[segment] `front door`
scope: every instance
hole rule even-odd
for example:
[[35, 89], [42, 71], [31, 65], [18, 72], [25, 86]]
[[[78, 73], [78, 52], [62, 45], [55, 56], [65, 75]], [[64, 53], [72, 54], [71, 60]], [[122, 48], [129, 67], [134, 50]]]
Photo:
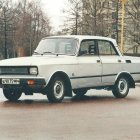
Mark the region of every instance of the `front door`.
[[78, 88], [100, 86], [101, 84], [101, 74], [102, 70], [101, 61], [98, 55], [98, 54], [97, 48], [96, 41], [92, 40], [83, 40], [81, 43], [80, 47], [79, 56], [77, 57], [78, 67], [78, 71], [76, 75], [77, 85]]

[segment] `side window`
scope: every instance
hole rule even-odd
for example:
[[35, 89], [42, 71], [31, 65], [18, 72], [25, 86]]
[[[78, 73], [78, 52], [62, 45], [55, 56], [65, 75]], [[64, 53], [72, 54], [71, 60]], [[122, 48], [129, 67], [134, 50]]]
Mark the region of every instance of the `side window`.
[[118, 55], [118, 54], [115, 49], [114, 47], [110, 42], [106, 41], [98, 41], [99, 54], [102, 55]]
[[97, 54], [97, 50], [96, 45], [94, 40], [84, 40], [81, 42], [79, 55], [82, 56], [92, 56]]

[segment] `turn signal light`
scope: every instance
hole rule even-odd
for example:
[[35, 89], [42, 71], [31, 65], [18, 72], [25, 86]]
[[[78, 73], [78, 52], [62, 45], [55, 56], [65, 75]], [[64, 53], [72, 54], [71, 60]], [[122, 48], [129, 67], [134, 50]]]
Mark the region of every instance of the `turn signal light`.
[[28, 80], [28, 85], [34, 85], [35, 83], [35, 81], [33, 80]]

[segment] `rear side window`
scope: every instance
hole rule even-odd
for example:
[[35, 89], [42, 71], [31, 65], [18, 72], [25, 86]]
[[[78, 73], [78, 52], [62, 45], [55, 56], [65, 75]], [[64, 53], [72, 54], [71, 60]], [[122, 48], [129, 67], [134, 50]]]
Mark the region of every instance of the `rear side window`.
[[118, 55], [118, 54], [115, 48], [112, 43], [107, 41], [101, 41], [103, 40], [99, 41], [98, 42], [99, 55]]

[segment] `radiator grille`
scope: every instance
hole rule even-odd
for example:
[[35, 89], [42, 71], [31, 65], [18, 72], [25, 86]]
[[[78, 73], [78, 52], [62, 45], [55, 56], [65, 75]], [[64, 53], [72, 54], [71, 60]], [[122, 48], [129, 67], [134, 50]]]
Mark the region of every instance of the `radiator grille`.
[[28, 75], [29, 73], [29, 68], [27, 67], [0, 67], [0, 75]]

